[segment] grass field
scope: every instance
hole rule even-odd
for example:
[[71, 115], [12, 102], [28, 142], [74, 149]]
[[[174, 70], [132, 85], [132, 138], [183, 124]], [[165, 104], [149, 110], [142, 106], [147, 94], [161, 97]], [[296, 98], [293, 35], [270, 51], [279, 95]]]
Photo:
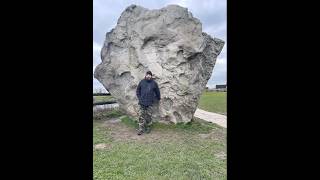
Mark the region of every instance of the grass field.
[[111, 101], [115, 100], [115, 98], [111, 96], [94, 96], [96, 102], [107, 101]]
[[227, 92], [204, 92], [201, 96], [199, 102], [198, 108], [199, 108], [206, 111], [222, 114], [227, 114], [226, 99], [227, 101]]
[[158, 180], [167, 179], [189, 179], [226, 179], [226, 129], [200, 120], [196, 118], [192, 123], [172, 125], [168, 124], [153, 123], [151, 133], [140, 136], [136, 135], [137, 124], [134, 119], [127, 116], [123, 116], [118, 110], [110, 110], [96, 113], [93, 118], [93, 149], [93, 160], [94, 179], [140, 179], [154, 179]]

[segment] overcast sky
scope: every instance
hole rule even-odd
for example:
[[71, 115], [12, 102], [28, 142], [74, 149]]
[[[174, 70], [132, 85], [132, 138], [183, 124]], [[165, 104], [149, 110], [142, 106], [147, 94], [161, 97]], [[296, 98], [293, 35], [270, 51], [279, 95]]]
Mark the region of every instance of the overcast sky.
[[[176, 4], [186, 8], [197, 18], [202, 22], [202, 27], [203, 31], [226, 42], [226, 0], [93, 0], [93, 69], [101, 62], [100, 55], [100, 51], [105, 38], [105, 34], [115, 27], [118, 19], [125, 8], [132, 4], [139, 5], [149, 9], [159, 9], [170, 4]], [[216, 84], [226, 84], [226, 54], [227, 50], [226, 43], [221, 53], [218, 57], [211, 77], [208, 82], [207, 86], [211, 87], [215, 87]], [[93, 89], [104, 89], [102, 85], [97, 80], [93, 78]]]

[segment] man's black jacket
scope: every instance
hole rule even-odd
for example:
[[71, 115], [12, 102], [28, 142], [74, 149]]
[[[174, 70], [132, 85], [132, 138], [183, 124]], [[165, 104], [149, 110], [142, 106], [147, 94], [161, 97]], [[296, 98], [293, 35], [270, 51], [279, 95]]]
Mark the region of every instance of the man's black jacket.
[[160, 92], [158, 86], [158, 85], [153, 79], [149, 80], [144, 79], [140, 81], [136, 90], [136, 94], [139, 100], [139, 104], [141, 105], [148, 106], [152, 105], [155, 99], [160, 100], [161, 96], [160, 97]]

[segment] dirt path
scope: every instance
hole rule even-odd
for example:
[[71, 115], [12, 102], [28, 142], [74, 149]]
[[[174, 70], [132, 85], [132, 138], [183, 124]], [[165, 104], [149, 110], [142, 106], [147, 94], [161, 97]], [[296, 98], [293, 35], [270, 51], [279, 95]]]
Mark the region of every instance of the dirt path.
[[225, 128], [227, 128], [227, 117], [225, 115], [221, 115], [219, 114], [206, 111], [199, 109], [198, 108], [195, 112], [194, 116], [196, 117], [204, 120], [210, 122], [217, 124]]

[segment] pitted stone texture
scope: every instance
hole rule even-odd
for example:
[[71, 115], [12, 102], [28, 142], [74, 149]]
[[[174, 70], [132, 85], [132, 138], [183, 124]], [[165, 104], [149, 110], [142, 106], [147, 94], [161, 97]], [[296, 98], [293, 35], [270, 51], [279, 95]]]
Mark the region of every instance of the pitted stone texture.
[[165, 121], [170, 121], [175, 123], [182, 122], [189, 122], [192, 118], [197, 107], [200, 96], [211, 76], [217, 57], [220, 53], [224, 45], [224, 41], [210, 36], [202, 31], [202, 25], [200, 21], [192, 16], [192, 13], [185, 8], [175, 5], [170, 5], [161, 9], [151, 10], [135, 5], [131, 5], [125, 9], [118, 20], [116, 27], [106, 34], [106, 38], [101, 53], [102, 62], [96, 67], [94, 75], [119, 103], [119, 107], [127, 114], [133, 116], [138, 116], [138, 100], [136, 96], [136, 89], [138, 84], [144, 77], [146, 72], [150, 70], [155, 74], [154, 79], [158, 84], [161, 92], [161, 101], [154, 104], [153, 111], [153, 116], [154, 120]]

